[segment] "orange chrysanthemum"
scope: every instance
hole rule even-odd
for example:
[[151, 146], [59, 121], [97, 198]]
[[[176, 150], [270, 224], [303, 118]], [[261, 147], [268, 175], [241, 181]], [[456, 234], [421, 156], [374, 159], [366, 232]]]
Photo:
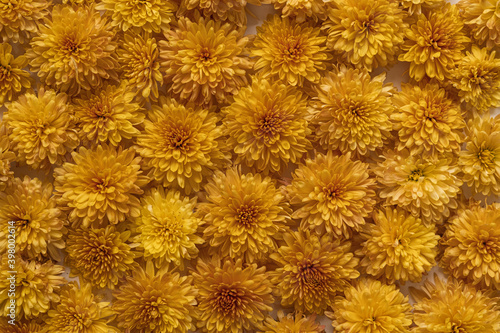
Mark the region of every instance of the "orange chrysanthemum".
[[45, 0], [35, 0], [13, 1], [8, 0], [0, 2], [0, 37], [4, 42], [19, 43], [23, 44], [28, 42], [30, 38], [36, 35], [38, 31], [38, 24], [42, 23], [43, 19], [50, 14], [49, 7], [51, 5], [51, 1]]
[[265, 328], [259, 333], [288, 333], [293, 332], [316, 333], [324, 333], [324, 326], [319, 324], [315, 321], [316, 317], [315, 315], [308, 316], [304, 316], [299, 312], [295, 314], [290, 313], [285, 316], [282, 310], [277, 312], [278, 319], [277, 321], [270, 317], [267, 318], [265, 324], [264, 322]]

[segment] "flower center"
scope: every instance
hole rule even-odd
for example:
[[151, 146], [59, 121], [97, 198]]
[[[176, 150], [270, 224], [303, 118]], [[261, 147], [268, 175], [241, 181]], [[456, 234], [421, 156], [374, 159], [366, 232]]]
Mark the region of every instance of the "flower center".
[[88, 317], [83, 314], [79, 313], [73, 313], [69, 321], [70, 321], [69, 325], [79, 330], [86, 330], [86, 329], [91, 323], [92, 322], [90, 318], [85, 318]]
[[254, 206], [242, 205], [237, 211], [237, 215], [236, 219], [239, 224], [246, 227], [250, 226], [256, 222], [258, 216], [258, 212], [255, 208]]
[[10, 79], [10, 66], [4, 66], [0, 65], [0, 81], [2, 81]]
[[237, 290], [224, 288], [216, 293], [216, 298], [215, 302], [218, 310], [227, 313], [233, 313], [241, 304], [241, 300], [238, 294]]
[[272, 137], [274, 136], [282, 130], [282, 125], [283, 119], [277, 114], [268, 114], [261, 118], [258, 123], [259, 129], [259, 133], [261, 136]]
[[418, 169], [411, 171], [411, 172], [407, 179], [409, 181], [415, 181], [415, 182], [419, 181], [420, 178], [424, 176], [423, 170], [419, 169]]
[[460, 325], [453, 324], [452, 327], [452, 328], [450, 333], [466, 333], [466, 329], [461, 327], [460, 326]]
[[75, 42], [72, 38], [68, 37], [66, 37], [63, 42], [62, 45], [62, 49], [64, 50], [71, 55], [75, 53], [79, 50], [79, 46], [77, 42]]
[[482, 253], [483, 254], [493, 254], [497, 253], [500, 249], [500, 245], [499, 247], [497, 240], [483, 240], [478, 242], [477, 247], [478, 252]]
[[375, 31], [375, 21], [371, 19], [372, 20], [367, 20], [362, 22], [361, 28], [361, 32], [367, 32], [374, 33]]
[[332, 201], [340, 197], [341, 197], [345, 190], [344, 186], [340, 184], [329, 184], [329, 185], [323, 188], [323, 192], [328, 200]]
[[169, 134], [168, 132], [167, 141], [167, 146], [174, 149], [185, 151], [188, 149], [189, 145], [189, 139], [190, 137], [189, 132], [179, 128], [173, 128]]
[[161, 316], [161, 314], [159, 310], [159, 306], [163, 304], [164, 304], [163, 298], [159, 297], [156, 299], [154, 299], [148, 302], [147, 302], [142, 311], [142, 313], [141, 317], [146, 319], [145, 320], [146, 322], [148, 318], [151, 319], [156, 319]]
[[478, 152], [477, 156], [481, 164], [487, 166], [492, 166], [494, 163], [495, 159], [495, 155], [491, 150], [487, 149], [483, 149]]
[[321, 273], [314, 264], [307, 260], [306, 262], [298, 264], [298, 278], [302, 285], [309, 288], [313, 289], [317, 288], [321, 284], [324, 279]]
[[97, 118], [100, 119], [106, 119], [109, 115], [110, 114], [108, 106], [102, 103], [98, 102], [93, 105], [90, 110], [92, 116]]
[[291, 62], [299, 61], [304, 52], [304, 48], [302, 46], [300, 42], [300, 39], [296, 36], [289, 36], [282, 45], [283, 45], [282, 53], [284, 61], [293, 61]]

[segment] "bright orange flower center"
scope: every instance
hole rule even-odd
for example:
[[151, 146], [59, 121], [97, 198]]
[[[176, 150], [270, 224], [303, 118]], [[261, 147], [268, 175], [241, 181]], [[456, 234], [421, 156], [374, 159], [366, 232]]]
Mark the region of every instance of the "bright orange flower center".
[[306, 287], [311, 289], [315, 289], [322, 284], [324, 277], [320, 270], [312, 263], [308, 260], [305, 262], [298, 264], [298, 278], [302, 285]]
[[217, 309], [223, 312], [228, 313], [234, 313], [241, 304], [241, 300], [237, 290], [224, 288], [217, 292], [216, 297], [216, 301]]
[[252, 206], [242, 205], [237, 211], [237, 222], [241, 225], [246, 227], [251, 225], [255, 223], [257, 219], [258, 215], [258, 211]]

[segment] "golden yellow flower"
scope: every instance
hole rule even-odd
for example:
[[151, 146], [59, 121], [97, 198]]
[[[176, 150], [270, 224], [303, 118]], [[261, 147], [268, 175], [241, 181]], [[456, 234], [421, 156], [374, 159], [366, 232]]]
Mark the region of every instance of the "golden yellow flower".
[[293, 333], [297, 332], [312, 333], [324, 333], [324, 326], [319, 324], [315, 321], [316, 317], [315, 315], [308, 316], [304, 316], [299, 312], [295, 314], [289, 313], [286, 317], [281, 309], [277, 314], [278, 318], [278, 322], [271, 317], [268, 317], [264, 323], [265, 327], [261, 333]]
[[228, 256], [232, 258], [244, 258], [248, 264], [265, 257], [277, 248], [277, 241], [288, 228], [287, 224], [290, 222], [289, 209], [285, 199], [270, 177], [264, 177], [259, 174], [241, 174], [239, 169], [233, 168], [227, 170], [225, 174], [220, 171], [216, 171], [214, 176], [205, 188], [207, 194], [206, 202], [200, 205], [200, 211], [206, 224], [204, 232], [204, 238], [209, 246], [209, 254], [214, 255], [219, 255], [223, 258]]
[[424, 10], [428, 11], [430, 10], [434, 10], [439, 7], [444, 5], [445, 1], [446, 0], [400, 0], [400, 1], [404, 8], [408, 10], [409, 14], [412, 15], [416, 14], [417, 15], [421, 14]]
[[196, 258], [198, 254], [198, 250], [197, 245], [201, 244], [205, 241], [196, 234], [202, 223], [202, 219], [195, 213], [197, 207], [195, 198], [182, 197], [178, 191], [172, 190], [165, 191], [163, 187], [159, 187], [154, 189], [141, 198], [142, 204], [140, 216], [134, 220], [134, 227], [139, 234], [133, 239], [142, 245], [144, 250], [143, 255], [146, 260], [151, 260], [158, 268], [162, 267], [171, 262], [177, 267], [184, 268], [184, 261]]
[[89, 284], [81, 284], [80, 289], [76, 282], [71, 282], [62, 289], [59, 302], [53, 309], [48, 312], [48, 317], [46, 320], [45, 331], [50, 332], [81, 333], [116, 333], [121, 332], [108, 324], [113, 319], [114, 311], [110, 310], [109, 302], [99, 302], [92, 293], [92, 286]]
[[463, 51], [471, 40], [466, 36], [464, 29], [464, 25], [459, 15], [458, 8], [454, 5], [447, 3], [436, 10], [431, 11], [427, 14], [420, 14], [416, 23], [406, 30], [405, 34], [406, 38], [405, 42], [402, 46], [404, 53], [399, 56], [399, 60], [410, 63], [409, 75], [417, 81], [421, 81], [426, 75], [430, 78], [436, 78], [441, 81], [450, 78], [450, 71], [462, 57], [462, 49]]
[[178, 20], [176, 28], [165, 32], [165, 40], [159, 41], [161, 64], [165, 69], [165, 82], [169, 82], [168, 91], [178, 98], [199, 104], [212, 104], [216, 102], [223, 103], [227, 97], [236, 93], [239, 88], [248, 84], [246, 71], [252, 67], [252, 62], [246, 55], [246, 49], [249, 39], [244, 37], [229, 24], [223, 24], [219, 21], [209, 20], [202, 18], [192, 21], [187, 18], [182, 17]]
[[136, 137], [141, 131], [137, 128], [144, 120], [145, 114], [138, 103], [133, 102], [135, 95], [131, 87], [127, 82], [118, 86], [110, 85], [106, 84], [99, 89], [94, 93], [86, 92], [82, 93], [79, 98], [73, 100], [75, 116], [77, 120], [77, 124], [80, 129], [80, 137], [83, 142], [89, 142], [94, 145], [101, 143], [109, 143], [116, 147], [125, 139], [131, 139]]
[[414, 306], [414, 314], [413, 318], [416, 326], [412, 332], [419, 333], [463, 332], [494, 333], [500, 331], [500, 308], [498, 304], [498, 299], [494, 298], [488, 293], [477, 291], [471, 286], [454, 280], [442, 281], [436, 276], [434, 276], [434, 284], [427, 280], [422, 287], [422, 291], [416, 291], [412, 293], [417, 302]]
[[325, 150], [331, 150], [338, 149], [344, 153], [351, 152], [363, 155], [382, 147], [389, 137], [392, 127], [390, 116], [395, 110], [391, 102], [391, 97], [396, 91], [391, 83], [383, 84], [386, 77], [385, 73], [372, 78], [367, 70], [348, 68], [342, 65], [339, 69], [326, 73], [315, 88], [316, 93], [311, 104], [314, 116], [312, 122], [315, 128], [316, 137]]
[[134, 259], [138, 254], [132, 251], [128, 241], [131, 233], [128, 231], [121, 232], [116, 230], [114, 226], [108, 226], [105, 228], [98, 229], [88, 228], [79, 228], [71, 230], [67, 238], [66, 249], [67, 255], [65, 259], [67, 264], [71, 267], [70, 277], [79, 276], [80, 280], [90, 283], [95, 287], [114, 289], [121, 278], [130, 273], [135, 268]]
[[75, 127], [75, 120], [72, 115], [71, 109], [67, 102], [67, 95], [59, 94], [52, 90], [39, 89], [38, 94], [28, 93], [21, 96], [14, 102], [7, 104], [7, 111], [3, 114], [7, 125], [11, 147], [17, 156], [17, 160], [26, 164], [35, 169], [48, 169], [53, 164], [62, 164], [66, 154], [72, 151], [79, 143], [78, 136]]
[[5, 333], [42, 333], [44, 329], [40, 323], [33, 320], [22, 320], [24, 321], [15, 320], [14, 326], [6, 321], [11, 319], [7, 316], [7, 320], [2, 320], [0, 322], [0, 332]]
[[[269, 2], [274, 5], [275, 9], [281, 12], [281, 17], [289, 17], [294, 18], [298, 24], [311, 19], [315, 22], [319, 21], [323, 21], [327, 19], [327, 14], [328, 2], [321, 0], [270, 0]], [[269, 1], [264, 1], [265, 3]]]
[[160, 106], [153, 105], [148, 114], [148, 119], [144, 123], [145, 130], [137, 137], [138, 151], [144, 159], [143, 168], [149, 171], [149, 175], [165, 187], [171, 187], [182, 188], [186, 194], [200, 191], [201, 185], [213, 172], [229, 162], [229, 157], [226, 150], [221, 126], [217, 126], [218, 114], [198, 106], [181, 104], [174, 99], [166, 99], [160, 97]]
[[233, 103], [221, 111], [225, 114], [224, 122], [225, 130], [229, 137], [228, 144], [238, 156], [235, 163], [244, 162], [247, 166], [252, 167], [258, 172], [262, 172], [266, 174], [286, 169], [289, 163], [297, 163], [306, 151], [312, 149], [308, 136], [312, 132], [308, 127], [308, 112], [307, 97], [295, 88], [279, 82], [254, 77], [251, 86], [242, 88], [234, 98]]
[[491, 48], [500, 46], [500, 8], [497, 0], [460, 0], [457, 4], [465, 23], [471, 30], [471, 37], [476, 41], [478, 45], [485, 43], [488, 48]]
[[9, 150], [10, 146], [10, 142], [8, 136], [6, 124], [0, 120], [0, 192], [3, 192], [7, 186], [13, 178], [14, 174], [10, 167], [11, 162], [13, 162], [16, 158], [16, 154]]
[[427, 154], [442, 153], [453, 151], [455, 152], [459, 151], [464, 138], [463, 129], [465, 126], [460, 105], [451, 98], [444, 89], [440, 88], [437, 84], [427, 84], [422, 86], [405, 84], [403, 83], [401, 92], [395, 94], [393, 101], [395, 108], [394, 112], [389, 116], [394, 122], [394, 130], [398, 130], [399, 142], [397, 150], [409, 149], [414, 154], [420, 154], [425, 151]]
[[44, 18], [50, 14], [49, 7], [52, 3], [46, 0], [29, 0], [19, 1], [5, 0], [0, 3], [0, 36], [3, 42], [18, 43], [27, 43], [38, 31], [38, 24], [42, 22]]
[[333, 312], [326, 315], [332, 319], [335, 332], [348, 333], [354, 332], [359, 333], [405, 333], [410, 332], [409, 328], [412, 323], [411, 305], [408, 302], [408, 296], [405, 297], [394, 284], [388, 285], [383, 284], [379, 281], [371, 279], [361, 279], [353, 286], [344, 290], [345, 296], [336, 296], [333, 308]]
[[383, 187], [378, 195], [390, 205], [397, 205], [412, 214], [415, 218], [419, 218], [427, 225], [442, 223], [450, 214], [450, 210], [458, 207], [457, 198], [462, 182], [457, 176], [459, 169], [457, 165], [453, 164], [451, 159], [445, 155], [440, 155], [425, 157], [418, 155], [411, 155], [409, 151], [405, 149], [398, 152], [390, 150], [384, 152], [383, 159], [374, 170], [378, 181]]
[[327, 63], [332, 59], [332, 55], [327, 51], [326, 44], [326, 38], [321, 32], [320, 28], [305, 22], [300, 24], [286, 17], [282, 19], [279, 15], [275, 15], [265, 21], [262, 26], [257, 27], [257, 36], [253, 42], [253, 46], [251, 50], [251, 55], [257, 58], [253, 68], [265, 78], [272, 77], [277, 78], [293, 86], [302, 86], [306, 80], [312, 82], [316, 82], [320, 79], [322, 72], [327, 69]]
[[73, 95], [79, 93], [80, 89], [87, 90], [101, 86], [103, 80], [111, 78], [118, 79], [115, 70], [118, 66], [115, 51], [117, 45], [114, 39], [115, 33], [110, 24], [91, 6], [79, 6], [75, 9], [70, 6], [57, 5], [53, 7], [51, 19], [45, 19], [45, 23], [39, 25], [40, 33], [30, 40], [31, 47], [26, 54], [30, 61], [31, 70], [36, 73], [42, 82], [58, 90]]
[[272, 285], [269, 279], [264, 266], [257, 268], [256, 264], [243, 265], [240, 259], [234, 261], [227, 259], [222, 261], [217, 257], [213, 257], [212, 261], [206, 263], [200, 260], [192, 273], [195, 287], [200, 291], [197, 297], [198, 305], [196, 309], [197, 325], [203, 332], [213, 333], [222, 332], [233, 333], [250, 332], [254, 329], [259, 329], [266, 316], [272, 309], [273, 300], [272, 293]]
[[272, 281], [277, 287], [275, 291], [281, 298], [281, 304], [285, 307], [292, 307], [297, 311], [320, 314], [333, 304], [334, 295], [342, 292], [350, 285], [351, 281], [359, 277], [359, 273], [356, 267], [359, 261], [351, 251], [351, 242], [334, 239], [334, 235], [327, 233], [321, 236], [309, 231], [299, 231], [285, 234], [284, 238], [285, 244], [280, 247], [277, 252], [270, 255], [277, 265], [275, 271], [271, 273]]
[[58, 204], [64, 210], [70, 211], [68, 216], [74, 227], [82, 225], [84, 227], [119, 223], [130, 217], [138, 217], [140, 213], [140, 202], [138, 196], [144, 192], [140, 188], [148, 183], [149, 179], [141, 174], [140, 165], [141, 158], [135, 155], [134, 149], [113, 148], [107, 145], [99, 145], [93, 151], [83, 147], [72, 153], [74, 162], [65, 162], [62, 167], [54, 169], [55, 189], [58, 196]]
[[114, 291], [113, 295], [116, 299], [113, 303], [112, 309], [118, 314], [117, 318], [118, 326], [126, 331], [147, 333], [168, 332], [185, 333], [189, 330], [194, 330], [192, 315], [195, 309], [197, 291], [192, 286], [192, 278], [174, 273], [167, 272], [165, 268], [155, 272], [153, 262], [146, 262], [146, 269], [135, 270], [133, 276], [127, 277], [127, 282], [121, 285], [119, 290]]
[[462, 102], [466, 102], [480, 111], [484, 111], [492, 107], [500, 107], [500, 59], [495, 57], [496, 53], [485, 48], [481, 49], [473, 44], [471, 52], [467, 51], [465, 57], [462, 56], [456, 68], [452, 72], [452, 85], [459, 90], [458, 95]]
[[328, 33], [328, 47], [334, 50], [347, 53], [347, 60], [358, 68], [364, 68], [369, 71], [379, 67], [383, 67], [396, 62], [399, 53], [404, 39], [404, 33], [408, 26], [404, 19], [408, 16], [399, 6], [399, 1], [385, 0], [334, 0], [332, 7], [328, 11], [328, 20], [324, 22], [323, 27]]
[[216, 21], [228, 22], [228, 23], [236, 25], [237, 29], [241, 29], [243, 32], [246, 30], [247, 18], [246, 12], [248, 11], [247, 2], [256, 5], [260, 5], [261, 1], [259, 0], [186, 0], [182, 0], [181, 3], [180, 8], [177, 14], [179, 16], [195, 17], [198, 10], [204, 17], [213, 19]]
[[422, 275], [427, 272], [436, 264], [435, 259], [438, 252], [437, 248], [439, 237], [436, 233], [436, 226], [426, 226], [421, 219], [412, 216], [400, 208], [392, 208], [388, 207], [374, 212], [373, 217], [374, 223], [366, 224], [361, 234], [363, 242], [359, 254], [364, 256], [361, 262], [361, 266], [365, 267], [367, 273], [378, 279], [382, 278], [388, 283], [392, 283], [396, 280], [403, 282], [407, 281], [418, 282], [422, 279]]
[[0, 105], [7, 101], [11, 101], [17, 98], [17, 97], [23, 90], [31, 87], [30, 75], [28, 71], [22, 69], [28, 66], [27, 65], [29, 61], [24, 55], [16, 57], [12, 54], [12, 45], [3, 42], [0, 46]]
[[317, 229], [318, 233], [325, 230], [329, 233], [333, 232], [339, 236], [343, 234], [349, 239], [352, 230], [359, 230], [371, 212], [375, 203], [375, 180], [369, 177], [368, 165], [359, 161], [352, 161], [350, 154], [335, 156], [329, 151], [327, 155], [317, 154], [314, 160], [308, 159], [293, 174], [293, 179], [287, 190], [293, 210], [292, 218], [300, 219], [302, 228]]

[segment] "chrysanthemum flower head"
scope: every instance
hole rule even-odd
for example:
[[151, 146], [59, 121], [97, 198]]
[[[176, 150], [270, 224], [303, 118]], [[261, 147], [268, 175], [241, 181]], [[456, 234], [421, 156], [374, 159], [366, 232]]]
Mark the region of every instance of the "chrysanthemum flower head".
[[426, 226], [421, 219], [413, 217], [407, 212], [399, 208], [388, 207], [374, 212], [373, 217], [374, 223], [365, 224], [361, 235], [363, 248], [359, 252], [364, 255], [360, 265], [366, 268], [366, 272], [378, 279], [382, 278], [389, 283], [393, 284], [394, 280], [419, 282], [423, 274], [429, 271], [435, 264], [435, 259], [438, 252], [437, 248], [439, 237], [436, 233], [436, 226]]
[[278, 266], [272, 274], [272, 280], [277, 286], [276, 292], [281, 298], [281, 304], [286, 307], [292, 307], [297, 311], [320, 314], [333, 304], [334, 296], [349, 286], [352, 280], [356, 279], [360, 275], [356, 267], [359, 261], [350, 250], [351, 242], [333, 238], [331, 234], [327, 233], [321, 236], [309, 231], [299, 231], [285, 234], [284, 238], [285, 244], [280, 247], [276, 253], [271, 254], [270, 258], [274, 260]]
[[[275, 9], [281, 12], [282, 17], [286, 17], [295, 18], [297, 23], [301, 23], [307, 20], [313, 20], [316, 22], [319, 20], [324, 21], [327, 17], [328, 2], [321, 0], [270, 0], [269, 2], [274, 5]], [[263, 1], [266, 3], [268, 1]]]
[[313, 113], [312, 123], [315, 127], [315, 135], [324, 149], [329, 150], [338, 149], [345, 153], [352, 152], [363, 155], [382, 147], [390, 135], [392, 124], [389, 117], [395, 111], [390, 98], [396, 90], [390, 83], [384, 85], [385, 74], [378, 75], [372, 79], [368, 71], [364, 69], [355, 69], [342, 66], [339, 69], [326, 73], [315, 88], [317, 96], [315, 96], [312, 103]]
[[0, 3], [0, 37], [4, 42], [19, 43], [25, 43], [38, 32], [38, 24], [42, 22], [44, 17], [48, 16], [50, 14], [49, 7], [52, 1], [44, 0], [11, 1], [7, 0]]
[[243, 258], [249, 263], [262, 258], [277, 249], [277, 241], [287, 229], [287, 225], [290, 220], [288, 205], [284, 197], [276, 187], [274, 181], [269, 177], [264, 177], [259, 174], [241, 174], [240, 169], [232, 168], [225, 172], [217, 171], [205, 188], [207, 194], [205, 203], [201, 204], [200, 211], [204, 216], [203, 220], [207, 223], [204, 232], [204, 238], [209, 246], [209, 253], [213, 255], [219, 255], [223, 258], [228, 256], [232, 258]]
[[10, 167], [11, 163], [16, 159], [16, 154], [10, 150], [10, 142], [7, 131], [7, 127], [5, 123], [0, 120], [0, 191], [4, 191], [9, 182], [13, 179], [14, 173]]
[[408, 10], [409, 14], [412, 15], [416, 14], [417, 15], [421, 14], [424, 10], [428, 11], [430, 10], [434, 10], [440, 6], [444, 5], [445, 1], [446, 0], [400, 0], [401, 3], [404, 8]]
[[247, 72], [252, 66], [252, 62], [246, 56], [246, 49], [249, 39], [244, 37], [229, 24], [223, 24], [219, 21], [201, 18], [192, 21], [182, 16], [178, 21], [176, 28], [165, 32], [166, 40], [160, 41], [160, 52], [161, 64], [165, 69], [165, 82], [169, 83], [168, 89], [175, 97], [195, 103], [208, 105], [218, 102], [224, 102], [227, 96], [235, 94], [239, 88], [248, 84]]
[[58, 90], [73, 95], [79, 93], [80, 89], [87, 90], [99, 87], [105, 79], [117, 78], [115, 70], [118, 66], [115, 53], [116, 43], [114, 39], [115, 33], [107, 20], [100, 15], [92, 6], [80, 6], [75, 9], [70, 6], [55, 5], [52, 10], [51, 19], [45, 19], [45, 23], [39, 25], [40, 33], [30, 40], [31, 47], [26, 54], [30, 60], [31, 70], [36, 73], [42, 82]]
[[464, 138], [463, 129], [465, 126], [460, 105], [450, 98], [444, 89], [435, 84], [428, 84], [420, 86], [414, 85], [402, 84], [402, 91], [396, 94], [393, 99], [394, 104], [396, 108], [390, 117], [394, 122], [394, 129], [398, 131], [399, 141], [398, 150], [409, 149], [414, 154], [420, 154], [424, 151], [426, 154], [441, 153], [453, 151], [459, 151], [462, 142]]
[[114, 289], [122, 277], [130, 273], [135, 266], [134, 259], [138, 254], [134, 252], [128, 242], [131, 233], [128, 231], [121, 232], [113, 226], [108, 226], [105, 228], [96, 229], [92, 228], [82, 228], [72, 229], [69, 234], [67, 239], [66, 248], [67, 255], [65, 259], [67, 264], [71, 267], [70, 277], [80, 276], [80, 280], [99, 288], [105, 288]]
[[352, 161], [350, 154], [335, 156], [330, 151], [325, 155], [318, 153], [314, 160], [308, 159], [292, 174], [293, 179], [287, 190], [293, 210], [292, 218], [300, 219], [302, 228], [317, 229], [318, 233], [323, 230], [350, 237], [351, 229], [357, 230], [365, 223], [365, 219], [371, 212], [375, 203], [375, 180], [369, 177], [368, 165], [359, 161]]
[[324, 22], [323, 27], [328, 32], [328, 47], [339, 52], [346, 52], [348, 61], [359, 68], [364, 68], [370, 71], [378, 67], [383, 67], [395, 62], [404, 39], [404, 33], [408, 26], [404, 19], [407, 15], [399, 6], [399, 1], [383, 0], [334, 0], [332, 8], [328, 10], [328, 20]]
[[461, 10], [461, 15], [464, 19], [465, 24], [471, 29], [471, 37], [480, 44], [486, 43], [487, 48], [491, 48], [500, 46], [500, 8], [497, 0], [461, 0], [457, 3], [457, 7]]
[[308, 136], [311, 132], [308, 126], [308, 113], [306, 96], [293, 87], [271, 80], [254, 77], [251, 86], [242, 88], [234, 98], [233, 103], [222, 110], [225, 115], [224, 121], [225, 131], [229, 137], [228, 145], [233, 148], [238, 157], [236, 163], [242, 162], [259, 172], [268, 173], [284, 170], [289, 163], [297, 163], [301, 157], [311, 146]]
[[119, 289], [112, 293], [115, 298], [112, 308], [117, 314], [117, 321], [119, 327], [132, 332], [138, 331], [146, 333], [169, 332], [187, 333], [188, 330], [194, 330], [192, 314], [196, 303], [195, 297], [197, 292], [192, 285], [192, 277], [182, 276], [178, 273], [171, 273], [163, 269], [155, 271], [153, 262], [147, 261], [145, 270], [141, 269], [134, 271], [133, 276], [127, 277], [127, 282], [121, 285]]
[[463, 28], [464, 24], [460, 17], [456, 6], [448, 3], [443, 6], [426, 14], [420, 14], [416, 23], [406, 30], [405, 34], [406, 38], [402, 48], [404, 53], [399, 56], [399, 60], [410, 63], [409, 75], [417, 81], [421, 81], [426, 76], [430, 78], [436, 78], [441, 81], [450, 78], [450, 71], [462, 57], [462, 50], [464, 50], [470, 41]]
[[182, 0], [181, 3], [180, 8], [177, 14], [179, 16], [183, 16], [194, 17], [199, 14], [196, 13], [200, 11], [202, 15], [207, 18], [211, 18], [217, 21], [226, 22], [235, 25], [239, 29], [246, 30], [247, 19], [246, 10], [247, 2], [256, 5], [260, 5], [261, 1], [259, 0]]
[[[45, 328], [42, 324], [34, 320], [16, 320], [14, 325], [10, 324], [7, 320], [2, 320], [0, 323], [0, 331], [3, 333], [42, 333]], [[6, 318], [10, 321], [10, 316]]]
[[317, 82], [321, 76], [322, 71], [326, 70], [328, 61], [332, 59], [332, 55], [327, 51], [326, 44], [326, 36], [324, 36], [319, 28], [305, 22], [299, 23], [287, 17], [282, 18], [278, 15], [274, 15], [266, 20], [263, 25], [257, 28], [257, 36], [253, 42], [253, 46], [251, 50], [251, 55], [256, 57], [256, 62], [253, 68], [265, 78], [271, 77], [278, 78], [284, 82], [294, 86], [302, 86], [306, 80], [310, 82]]
[[117, 149], [107, 145], [100, 145], [92, 150], [83, 147], [72, 153], [73, 162], [65, 162], [62, 167], [54, 169], [55, 185], [55, 190], [58, 196], [58, 204], [65, 210], [70, 211], [68, 216], [74, 227], [81, 225], [86, 228], [91, 225], [116, 224], [123, 221], [128, 217], [138, 217], [140, 213], [140, 202], [137, 196], [143, 193], [141, 187], [147, 184], [149, 179], [141, 175], [140, 164], [141, 158], [137, 156], [132, 148], [125, 149], [121, 147]]
[[145, 259], [153, 261], [157, 267], [161, 267], [168, 263], [172, 263], [181, 269], [184, 267], [184, 261], [194, 259], [198, 253], [197, 245], [201, 244], [205, 241], [196, 234], [202, 223], [201, 219], [195, 212], [197, 207], [195, 198], [182, 197], [178, 191], [172, 190], [165, 191], [162, 186], [154, 189], [142, 197], [141, 215], [133, 221], [138, 235], [133, 239], [142, 245]]
[[218, 257], [214, 257], [211, 262], [205, 262], [200, 259], [192, 274], [195, 286], [199, 291], [197, 298], [198, 304], [196, 311], [197, 326], [202, 332], [215, 333], [234, 333], [249, 332], [256, 328], [258, 329], [272, 308], [273, 300], [272, 293], [272, 285], [269, 279], [264, 266], [257, 268], [256, 264], [243, 265], [241, 258], [235, 261], [228, 259], [221, 261]]
[[408, 302], [408, 296], [405, 297], [394, 284], [386, 285], [377, 280], [369, 279], [361, 279], [353, 286], [344, 290], [345, 296], [339, 296], [335, 298], [335, 302], [332, 308], [334, 313], [326, 313], [333, 321], [335, 332], [348, 333], [354, 332], [361, 333], [383, 333], [387, 332], [400, 333], [405, 333], [410, 332], [409, 328], [412, 323], [411, 306]]
[[31, 87], [30, 75], [28, 71], [23, 70], [26, 66], [27, 68], [28, 60], [24, 55], [16, 57], [12, 54], [12, 46], [7, 43], [2, 43], [0, 46], [0, 105], [7, 101], [11, 101], [19, 95], [23, 89], [26, 89]]
[[290, 313], [285, 316], [282, 310], [277, 312], [278, 319], [277, 321], [271, 317], [268, 317], [264, 323], [265, 327], [261, 333], [287, 333], [294, 332], [317, 333], [324, 333], [324, 326], [319, 324], [315, 321], [316, 317], [315, 315], [308, 316], [304, 316], [299, 312], [295, 314]]
[[183, 189], [186, 194], [200, 190], [202, 182], [217, 169], [228, 163], [229, 157], [226, 150], [221, 126], [217, 126], [218, 116], [213, 111], [197, 106], [182, 104], [173, 99], [166, 99], [161, 97], [159, 106], [154, 105], [148, 114], [148, 118], [144, 123], [145, 130], [139, 135], [137, 142], [138, 146], [137, 150], [144, 159], [143, 168], [149, 171], [149, 175], [165, 187], [171, 186]]

